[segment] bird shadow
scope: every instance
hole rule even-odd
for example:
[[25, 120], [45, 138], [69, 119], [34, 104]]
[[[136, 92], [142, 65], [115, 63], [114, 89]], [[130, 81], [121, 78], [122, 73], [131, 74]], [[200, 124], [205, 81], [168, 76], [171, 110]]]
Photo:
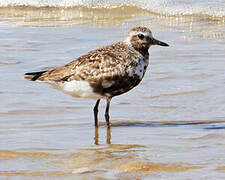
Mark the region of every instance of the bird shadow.
[[[147, 127], [172, 127], [185, 126], [202, 125], [210, 125], [210, 127], [205, 127], [205, 129], [221, 129], [225, 128], [225, 126], [223, 125], [221, 126], [220, 124], [219, 126], [215, 124], [225, 123], [225, 120], [216, 121], [214, 120], [208, 121], [200, 120], [202, 121], [198, 120], [196, 121], [159, 121], [155, 122], [151, 121], [121, 121], [113, 122], [111, 125], [111, 127]], [[105, 123], [100, 123], [100, 126], [104, 126], [107, 124]]]

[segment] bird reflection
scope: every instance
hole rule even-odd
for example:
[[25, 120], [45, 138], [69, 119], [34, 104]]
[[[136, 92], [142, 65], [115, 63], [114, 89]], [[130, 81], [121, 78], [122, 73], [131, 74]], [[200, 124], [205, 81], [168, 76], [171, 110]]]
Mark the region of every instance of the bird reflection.
[[95, 126], [95, 136], [94, 137], [95, 145], [99, 145], [99, 133], [98, 126]]
[[[111, 144], [111, 127], [109, 126], [107, 126], [106, 138], [106, 142], [107, 144]], [[95, 126], [95, 130], [94, 143], [95, 145], [99, 145], [99, 130], [98, 125], [96, 128]]]
[[111, 127], [109, 126], [107, 126], [107, 138], [106, 142], [107, 144], [111, 144]]

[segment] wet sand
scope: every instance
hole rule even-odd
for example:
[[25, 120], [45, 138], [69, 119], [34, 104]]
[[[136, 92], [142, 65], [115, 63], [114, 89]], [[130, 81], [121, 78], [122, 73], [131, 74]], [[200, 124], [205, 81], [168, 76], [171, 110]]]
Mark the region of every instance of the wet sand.
[[[36, 9], [21, 10], [13, 9], [1, 11], [0, 32], [0, 70], [1, 74], [0, 91], [0, 179], [125, 179], [175, 179], [221, 179], [225, 179], [225, 130], [225, 100], [224, 96], [225, 88], [224, 80], [225, 54], [224, 47], [225, 37], [224, 20], [212, 19], [205, 17], [166, 17], [138, 11], [136, 15], [123, 14], [119, 16], [117, 10], [111, 12], [102, 17], [103, 12], [80, 9], [78, 15], [74, 15], [72, 10], [64, 11], [64, 18], [47, 16], [48, 9], [43, 10], [46, 16], [39, 15], [43, 13]], [[100, 127], [95, 130], [92, 111], [95, 101], [73, 98], [58, 91], [45, 84], [30, 82], [22, 78], [26, 71], [34, 71], [65, 64], [89, 51], [107, 44], [122, 40], [128, 29], [138, 25], [142, 25], [150, 27], [155, 37], [170, 44], [170, 48], [154, 47], [150, 48], [150, 66], [141, 84], [136, 88], [128, 93], [113, 99], [110, 112], [112, 125], [111, 129], [107, 129], [104, 120], [104, 111], [105, 101], [100, 103]]]

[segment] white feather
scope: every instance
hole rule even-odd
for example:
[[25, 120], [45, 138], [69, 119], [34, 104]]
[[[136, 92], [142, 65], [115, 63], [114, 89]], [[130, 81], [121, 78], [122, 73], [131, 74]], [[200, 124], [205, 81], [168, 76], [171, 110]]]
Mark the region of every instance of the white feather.
[[97, 93], [93, 92], [93, 89], [87, 81], [80, 81], [72, 80], [74, 81], [66, 82], [60, 82], [52, 84], [54, 88], [58, 89], [64, 92], [65, 93], [70, 95], [74, 97], [79, 97], [83, 98], [96, 99], [104, 98], [104, 97]]
[[150, 32], [142, 32], [136, 31], [133, 31], [129, 32], [129, 33], [126, 37], [123, 42], [128, 45], [130, 46], [131, 44], [131, 38], [136, 35], [140, 34], [140, 33], [147, 37], [147, 36], [151, 38], [153, 38], [152, 33]]
[[143, 58], [141, 58], [140, 61], [139, 61], [137, 66], [134, 66], [130, 67], [128, 71], [129, 75], [129, 76], [133, 76], [134, 74], [139, 76], [140, 79], [142, 79], [146, 70], [144, 67], [146, 66], [147, 68], [149, 61], [145, 61], [145, 59]]

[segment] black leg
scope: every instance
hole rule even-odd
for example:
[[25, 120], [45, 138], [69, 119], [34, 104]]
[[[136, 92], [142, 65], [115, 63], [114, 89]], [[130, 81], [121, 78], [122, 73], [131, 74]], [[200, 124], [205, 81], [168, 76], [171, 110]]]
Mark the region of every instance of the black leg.
[[111, 98], [107, 98], [107, 104], [105, 112], [105, 118], [108, 128], [110, 126], [109, 117], [109, 111]]
[[96, 127], [98, 127], [98, 108], [100, 101], [100, 99], [98, 99], [93, 110], [94, 112], [95, 128]]

